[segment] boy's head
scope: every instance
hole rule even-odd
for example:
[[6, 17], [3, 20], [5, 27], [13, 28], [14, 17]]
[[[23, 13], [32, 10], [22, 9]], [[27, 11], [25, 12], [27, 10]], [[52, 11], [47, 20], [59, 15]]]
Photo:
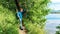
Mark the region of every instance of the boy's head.
[[23, 8], [20, 8], [20, 11], [23, 12]]

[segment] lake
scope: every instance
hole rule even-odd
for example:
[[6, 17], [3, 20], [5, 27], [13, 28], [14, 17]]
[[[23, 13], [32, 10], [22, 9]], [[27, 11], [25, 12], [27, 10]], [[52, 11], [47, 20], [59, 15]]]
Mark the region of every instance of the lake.
[[47, 19], [45, 27], [45, 30], [47, 30], [47, 34], [55, 34], [56, 32], [56, 25], [57, 27], [60, 23], [60, 14], [48, 14], [46, 17]]

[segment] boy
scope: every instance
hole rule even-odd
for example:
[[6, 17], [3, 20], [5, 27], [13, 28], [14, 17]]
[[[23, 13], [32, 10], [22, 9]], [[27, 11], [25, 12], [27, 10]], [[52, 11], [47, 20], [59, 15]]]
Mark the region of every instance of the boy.
[[20, 29], [23, 30], [22, 22], [23, 10], [21, 7], [19, 12], [19, 9], [17, 12], [17, 17], [19, 18], [20, 22]]

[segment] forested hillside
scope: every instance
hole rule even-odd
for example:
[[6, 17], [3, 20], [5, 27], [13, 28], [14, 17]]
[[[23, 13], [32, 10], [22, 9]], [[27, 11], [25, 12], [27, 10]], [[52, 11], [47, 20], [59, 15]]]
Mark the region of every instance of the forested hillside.
[[[22, 7], [26, 10], [28, 10], [27, 14], [25, 15], [28, 17], [23, 16], [23, 22], [25, 26], [26, 30], [27, 28], [28, 33], [26, 34], [44, 34], [44, 29], [45, 21], [46, 21], [45, 17], [48, 13], [49, 10], [47, 8], [47, 2], [48, 4], [49, 0], [23, 0], [25, 1], [21, 0], [20, 1], [20, 3]], [[16, 6], [14, 0], [0, 0], [0, 34], [18, 34], [19, 20], [17, 20], [16, 15], [16, 10], [15, 12]], [[27, 6], [24, 6], [24, 2], [26, 5]]]

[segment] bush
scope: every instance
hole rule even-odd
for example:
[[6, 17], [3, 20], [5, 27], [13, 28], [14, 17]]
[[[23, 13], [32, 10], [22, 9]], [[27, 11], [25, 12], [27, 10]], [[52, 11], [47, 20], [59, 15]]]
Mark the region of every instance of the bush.
[[16, 24], [18, 24], [18, 23], [15, 17], [13, 16], [15, 16], [11, 11], [6, 8], [4, 8], [1, 4], [0, 6], [0, 34], [18, 34], [18, 29]]
[[18, 27], [17, 29], [16, 25], [9, 24], [5, 23], [0, 23], [0, 34], [18, 34]]
[[60, 25], [55, 28], [59, 29], [56, 31], [56, 34], [60, 34]]

